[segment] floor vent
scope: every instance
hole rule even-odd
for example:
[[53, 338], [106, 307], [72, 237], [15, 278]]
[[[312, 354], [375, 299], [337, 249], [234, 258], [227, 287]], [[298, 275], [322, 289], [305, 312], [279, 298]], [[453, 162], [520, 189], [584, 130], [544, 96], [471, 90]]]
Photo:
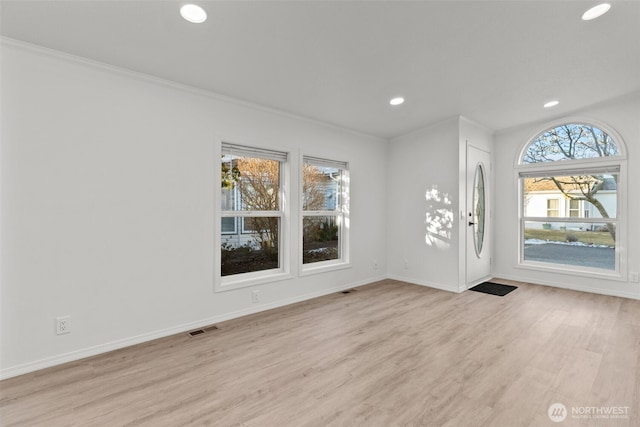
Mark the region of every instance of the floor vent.
[[211, 331], [220, 329], [217, 326], [213, 325], [204, 328], [192, 331], [191, 330], [188, 334], [192, 337], [200, 335]]

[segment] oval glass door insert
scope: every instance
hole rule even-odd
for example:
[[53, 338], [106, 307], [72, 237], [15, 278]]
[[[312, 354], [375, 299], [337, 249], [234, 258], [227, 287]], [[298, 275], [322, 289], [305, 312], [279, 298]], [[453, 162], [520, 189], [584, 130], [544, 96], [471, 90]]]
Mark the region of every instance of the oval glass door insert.
[[476, 253], [479, 257], [482, 252], [484, 239], [485, 225], [485, 214], [486, 208], [485, 203], [485, 175], [483, 166], [479, 163], [476, 167], [474, 180], [473, 201], [473, 228], [474, 242]]

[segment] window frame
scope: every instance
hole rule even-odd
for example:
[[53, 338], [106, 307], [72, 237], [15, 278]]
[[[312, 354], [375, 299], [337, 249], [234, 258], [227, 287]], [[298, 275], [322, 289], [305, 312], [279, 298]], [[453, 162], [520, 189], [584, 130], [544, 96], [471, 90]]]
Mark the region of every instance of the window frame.
[[[547, 124], [544, 128], [538, 131], [528, 139], [517, 154], [514, 164], [514, 180], [517, 184], [518, 222], [519, 229], [518, 234], [517, 268], [587, 277], [598, 277], [612, 280], [627, 281], [627, 260], [626, 255], [627, 235], [627, 155], [626, 146], [620, 135], [608, 126], [595, 120], [564, 118]], [[524, 230], [526, 221], [538, 221], [574, 223], [600, 223], [605, 222], [603, 218], [591, 217], [524, 217], [524, 175], [556, 176], [606, 170], [607, 169], [617, 169], [618, 178], [616, 204], [616, 217], [614, 221], [617, 227], [615, 247], [615, 270], [575, 266], [567, 264], [557, 264], [527, 260], [524, 259]], [[522, 163], [524, 155], [531, 144], [537, 137], [551, 129], [568, 124], [580, 124], [595, 127], [607, 133], [617, 145], [619, 155], [593, 158], [534, 163]]]
[[[303, 276], [342, 269], [351, 267], [349, 249], [349, 201], [350, 187], [349, 162], [333, 160], [309, 155], [302, 155], [300, 159], [299, 175], [299, 229], [299, 267], [300, 275]], [[332, 210], [304, 210], [304, 178], [303, 174], [305, 164], [311, 164], [316, 166], [335, 167], [341, 169], [340, 185], [336, 209]], [[336, 216], [338, 225], [338, 248], [339, 258], [332, 260], [321, 261], [305, 264], [303, 255], [304, 221], [305, 217], [326, 217], [328, 216]]]
[[[546, 209], [547, 217], [549, 218], [553, 218], [560, 217], [560, 203], [561, 199], [559, 197], [557, 198], [548, 198], [546, 199], [547, 205]], [[557, 206], [554, 208], [550, 207], [551, 203], [552, 202], [556, 202]], [[551, 212], [555, 212], [555, 215], [550, 215]]]
[[[570, 218], [583, 218], [586, 216], [583, 216], [584, 212], [584, 201], [575, 199], [569, 199], [567, 205], [567, 209], [566, 216]], [[577, 202], [577, 208], [572, 208], [572, 206], [571, 206], [573, 202]], [[576, 215], [572, 215], [575, 211]]]
[[234, 218], [233, 223], [233, 230], [231, 231], [225, 231], [221, 224], [221, 234], [230, 236], [238, 234], [238, 225], [236, 220]]
[[[272, 211], [222, 210], [221, 196], [219, 184], [215, 185], [214, 204], [214, 273], [214, 291], [219, 292], [253, 286], [292, 278], [290, 267], [290, 206], [288, 199], [291, 192], [290, 185], [291, 164], [292, 156], [290, 150], [258, 144], [238, 144], [219, 139], [214, 150], [214, 164], [212, 182], [217, 183], [220, 178], [222, 170], [221, 163], [222, 156], [228, 146], [238, 147], [240, 154], [243, 149], [248, 153], [253, 153], [255, 158], [268, 158], [269, 152], [283, 156], [285, 160], [280, 160], [279, 175], [280, 182], [279, 189], [279, 210]], [[222, 276], [221, 270], [221, 254], [222, 234], [230, 235], [222, 231], [222, 218], [235, 217], [236, 234], [241, 234], [245, 231], [244, 226], [245, 218], [258, 217], [279, 217], [278, 238], [279, 268]], [[234, 206], [237, 209], [241, 203], [236, 195]]]
[[[234, 228], [233, 226], [233, 231], [224, 231], [222, 224], [220, 225], [221, 229], [221, 234], [228, 235], [234, 235], [238, 233], [238, 221], [234, 219], [233, 222]], [[232, 203], [236, 208], [238, 197], [237, 190], [235, 187], [231, 190], [232, 194]]]

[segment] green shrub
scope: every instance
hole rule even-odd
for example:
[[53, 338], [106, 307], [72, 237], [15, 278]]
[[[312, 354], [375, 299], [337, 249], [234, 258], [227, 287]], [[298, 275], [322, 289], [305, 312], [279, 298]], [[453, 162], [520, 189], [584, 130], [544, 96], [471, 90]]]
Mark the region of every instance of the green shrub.
[[318, 241], [324, 242], [328, 241], [337, 240], [338, 236], [337, 237], [338, 231], [338, 226], [331, 221], [324, 221], [321, 226], [318, 233]]

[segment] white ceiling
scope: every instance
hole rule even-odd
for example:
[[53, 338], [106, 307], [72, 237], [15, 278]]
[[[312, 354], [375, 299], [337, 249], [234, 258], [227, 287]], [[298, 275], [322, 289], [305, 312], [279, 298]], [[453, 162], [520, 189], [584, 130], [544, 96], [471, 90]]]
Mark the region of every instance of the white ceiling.
[[[614, 1], [610, 12], [597, 20], [586, 22], [579, 19], [583, 12], [598, 1], [344, 1], [193, 1], [205, 7], [210, 18], [203, 24], [189, 24], [179, 16], [180, 1], [95, 1], [1, 1], [1, 35], [118, 66], [385, 138], [401, 135], [442, 119], [461, 114], [497, 130], [552, 117], [640, 90], [640, 1]], [[389, 107], [388, 100], [395, 95], [403, 95], [408, 101], [400, 107]], [[543, 102], [558, 98], [562, 104], [552, 109], [542, 109]]]

